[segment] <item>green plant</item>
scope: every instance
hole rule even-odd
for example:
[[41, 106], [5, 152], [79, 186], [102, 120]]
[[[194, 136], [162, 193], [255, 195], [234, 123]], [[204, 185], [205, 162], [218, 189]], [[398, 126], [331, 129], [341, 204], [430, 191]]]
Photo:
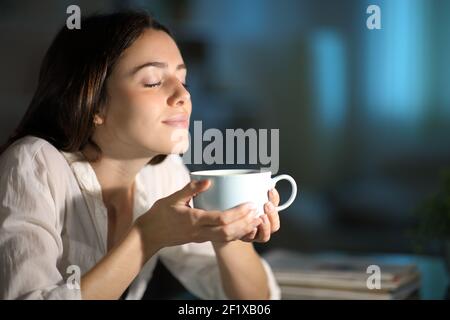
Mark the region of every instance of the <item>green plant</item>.
[[442, 172], [442, 178], [439, 190], [434, 194], [422, 203], [418, 210], [418, 224], [415, 232], [422, 244], [426, 241], [431, 240], [442, 240], [446, 241], [450, 240], [450, 168]]

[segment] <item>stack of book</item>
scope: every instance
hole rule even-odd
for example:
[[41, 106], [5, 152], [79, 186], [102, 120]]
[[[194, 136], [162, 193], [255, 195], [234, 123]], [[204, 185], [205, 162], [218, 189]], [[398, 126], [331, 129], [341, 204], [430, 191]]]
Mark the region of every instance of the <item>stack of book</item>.
[[391, 264], [381, 263], [369, 258], [354, 257], [335, 255], [308, 255], [282, 250], [274, 250], [264, 255], [265, 259], [271, 266], [282, 293], [282, 299], [337, 299], [341, 300], [354, 299], [362, 300], [417, 299], [420, 286], [420, 275], [416, 266], [411, 264]]

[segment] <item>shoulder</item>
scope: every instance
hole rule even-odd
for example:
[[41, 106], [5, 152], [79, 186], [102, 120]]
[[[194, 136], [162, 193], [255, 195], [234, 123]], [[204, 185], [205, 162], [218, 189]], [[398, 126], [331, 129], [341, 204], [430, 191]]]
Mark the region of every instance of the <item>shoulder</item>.
[[59, 150], [46, 140], [44, 139], [33, 136], [26, 136], [16, 141], [4, 151], [0, 158], [0, 172], [13, 172], [17, 174], [26, 174], [32, 172], [36, 172], [50, 171], [57, 175], [60, 174], [63, 167], [67, 167], [67, 163]]

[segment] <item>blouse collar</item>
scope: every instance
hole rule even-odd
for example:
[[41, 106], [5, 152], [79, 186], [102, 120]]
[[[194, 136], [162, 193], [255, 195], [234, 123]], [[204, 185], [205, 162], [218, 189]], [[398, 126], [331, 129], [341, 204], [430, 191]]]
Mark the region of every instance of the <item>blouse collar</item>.
[[[67, 152], [61, 152], [68, 162], [77, 180], [81, 190], [86, 194], [95, 199], [98, 205], [104, 206], [103, 214], [107, 215], [106, 207], [104, 205], [102, 194], [101, 186], [94, 170], [90, 163], [89, 163], [81, 152], [75, 152], [71, 153]], [[146, 190], [142, 175], [143, 169], [136, 175], [135, 182], [135, 188], [133, 212], [134, 219], [135, 219], [144, 213], [149, 210], [150, 205], [149, 204], [148, 192]]]

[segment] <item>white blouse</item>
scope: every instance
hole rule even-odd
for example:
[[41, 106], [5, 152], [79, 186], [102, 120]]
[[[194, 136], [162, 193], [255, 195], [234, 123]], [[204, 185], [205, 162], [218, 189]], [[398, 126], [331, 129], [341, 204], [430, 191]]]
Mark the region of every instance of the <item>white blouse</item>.
[[[45, 140], [30, 135], [17, 141], [0, 156], [0, 299], [81, 299], [80, 289], [73, 285], [74, 266], [78, 267], [82, 275], [94, 266], [107, 253], [107, 211], [102, 200], [101, 187], [89, 162], [80, 161], [81, 153], [62, 153]], [[201, 299], [227, 299], [223, 289], [214, 250], [210, 241], [163, 248], [148, 261], [130, 286], [126, 299], [140, 299], [144, 293], [151, 277], [158, 258], [186, 288]], [[171, 155], [162, 164], [145, 166], [137, 175], [134, 204], [134, 220], [148, 210], [155, 201], [180, 189], [190, 180], [188, 171], [179, 156]], [[272, 299], [280, 299], [280, 291], [269, 265], [262, 259], [268, 278]]]

